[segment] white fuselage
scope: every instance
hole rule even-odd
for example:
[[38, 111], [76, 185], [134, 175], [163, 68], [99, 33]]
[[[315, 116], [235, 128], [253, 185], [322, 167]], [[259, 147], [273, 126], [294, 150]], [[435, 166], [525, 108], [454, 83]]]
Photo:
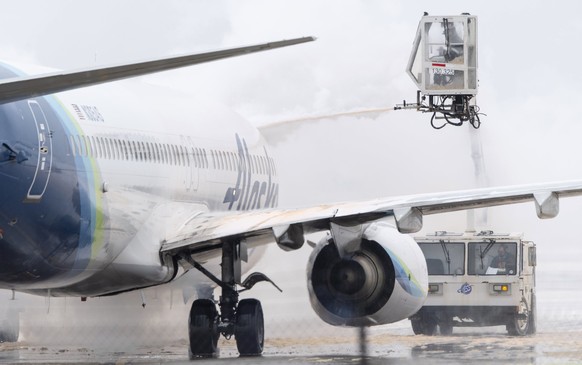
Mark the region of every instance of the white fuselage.
[[[168, 236], [176, 233], [188, 218], [207, 211], [256, 209], [276, 206], [278, 195], [277, 172], [264, 140], [256, 128], [236, 114], [206, 101], [192, 98], [135, 80], [64, 92], [44, 98], [48, 104], [28, 103], [43, 111], [35, 113], [36, 127], [50, 129], [50, 137], [40, 136], [40, 150], [35, 181], [45, 176], [47, 187], [58, 182], [56, 177], [65, 170], [58, 163], [59, 158], [74, 159], [75, 168], [71, 175], [77, 177], [79, 189], [83, 192], [78, 246], [83, 248], [83, 264], [74, 266], [65, 277], [36, 280], [9, 286], [13, 289], [35, 292], [51, 289], [51, 294], [89, 296], [113, 293], [169, 282], [178, 272], [177, 267], [162, 262], [159, 251], [162, 243]], [[59, 156], [51, 146], [58, 146], [67, 156]], [[65, 125], [60, 133], [54, 131], [56, 122]], [[49, 137], [51, 144], [43, 152], [44, 144]], [[40, 203], [44, 196], [35, 197]], [[50, 118], [53, 113], [59, 118]]]

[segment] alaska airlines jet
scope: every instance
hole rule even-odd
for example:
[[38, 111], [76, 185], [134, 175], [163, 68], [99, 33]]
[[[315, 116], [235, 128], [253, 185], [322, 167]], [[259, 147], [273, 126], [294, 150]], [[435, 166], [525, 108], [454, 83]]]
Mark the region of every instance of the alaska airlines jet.
[[258, 247], [274, 242], [286, 251], [301, 248], [307, 233], [321, 231], [329, 232], [315, 247], [308, 262], [307, 279], [311, 304], [316, 313], [328, 324], [346, 326], [372, 326], [408, 318], [420, 308], [427, 294], [428, 279], [425, 259], [415, 242], [407, 235], [422, 228], [422, 215], [529, 201], [534, 201], [540, 218], [554, 217], [558, 212], [558, 197], [582, 194], [582, 182], [441, 193], [316, 206], [299, 209], [277, 209], [279, 185], [277, 165], [259, 131], [241, 117], [190, 99], [127, 83], [107, 83], [116, 80], [315, 40], [311, 37], [117, 66], [27, 77], [32, 71], [16, 65], [0, 64], [0, 278], [0, 288], [42, 295], [89, 297], [110, 295], [171, 282], [191, 271], [206, 279], [191, 282], [197, 288], [220, 288], [219, 301], [214, 301], [211, 290], [202, 291], [192, 305], [189, 318], [189, 351], [192, 357], [216, 355], [218, 336], [234, 337], [241, 356], [262, 354], [264, 333], [262, 306], [257, 299], [238, 300], [239, 291], [251, 289], [257, 282], [271, 280], [262, 273], [250, 273], [243, 281], [240, 263], [255, 255]]

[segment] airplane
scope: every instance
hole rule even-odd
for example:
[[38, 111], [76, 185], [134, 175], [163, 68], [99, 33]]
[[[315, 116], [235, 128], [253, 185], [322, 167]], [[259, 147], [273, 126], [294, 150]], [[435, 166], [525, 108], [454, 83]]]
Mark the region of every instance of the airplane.
[[[559, 198], [582, 194], [582, 181], [445, 192], [284, 209], [277, 207], [280, 185], [276, 162], [259, 130], [236, 114], [189, 98], [142, 85], [114, 81], [197, 64], [314, 41], [314, 36], [112, 66], [40, 74], [26, 66], [0, 63], [0, 288], [46, 296], [100, 297], [161, 285], [192, 275], [191, 284], [199, 290], [188, 317], [189, 353], [192, 358], [217, 356], [219, 335], [234, 339], [241, 356], [261, 356], [264, 346], [264, 321], [260, 300], [239, 298], [240, 291], [252, 289], [257, 282], [272, 282], [265, 274], [254, 272], [243, 277], [242, 262], [252, 261], [266, 245], [275, 243], [285, 251], [301, 249], [309, 232], [328, 232], [315, 246], [308, 261], [307, 281], [311, 306], [322, 320], [336, 326], [373, 326], [402, 320], [417, 312], [427, 296], [428, 282], [425, 258], [410, 234], [421, 230], [423, 215], [533, 201], [539, 218], [552, 218], [559, 213]], [[213, 288], [221, 288], [218, 302], [213, 298]]]

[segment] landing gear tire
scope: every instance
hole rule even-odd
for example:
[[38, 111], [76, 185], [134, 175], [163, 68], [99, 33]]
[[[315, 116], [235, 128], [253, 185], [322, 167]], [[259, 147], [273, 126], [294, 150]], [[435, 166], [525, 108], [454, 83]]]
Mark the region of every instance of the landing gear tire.
[[518, 310], [510, 321], [506, 326], [507, 331], [510, 336], [523, 336], [527, 335], [529, 331], [530, 321], [530, 312], [528, 308], [527, 303], [523, 298], [519, 305]]
[[264, 323], [262, 307], [260, 302], [255, 299], [244, 299], [239, 302], [236, 316], [235, 337], [237, 348], [241, 356], [257, 356], [262, 355], [264, 343]]
[[211, 357], [216, 357], [218, 349], [217, 345], [219, 334], [217, 324], [218, 313], [215, 305], [210, 299], [198, 299], [193, 302], [190, 313], [189, 322], [189, 342], [190, 340], [189, 350], [190, 358]]

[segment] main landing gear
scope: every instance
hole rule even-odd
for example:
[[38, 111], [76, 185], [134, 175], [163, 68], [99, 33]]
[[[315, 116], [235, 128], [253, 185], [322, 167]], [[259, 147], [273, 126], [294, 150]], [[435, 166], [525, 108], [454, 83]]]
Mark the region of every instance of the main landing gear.
[[218, 353], [218, 339], [221, 334], [228, 340], [234, 336], [237, 348], [241, 356], [258, 356], [262, 354], [264, 342], [264, 321], [261, 303], [255, 299], [238, 300], [237, 284], [243, 287], [242, 291], [251, 289], [255, 284], [261, 281], [268, 281], [281, 291], [270, 279], [263, 274], [257, 272], [251, 274], [241, 283], [241, 261], [247, 261], [246, 247], [242, 241], [235, 240], [224, 242], [222, 249], [222, 279], [219, 279], [186, 254], [181, 257], [216, 283], [221, 289], [221, 294], [218, 306], [220, 311], [219, 313], [213, 300], [207, 299], [198, 299], [193, 302], [190, 312], [188, 325], [189, 329], [189, 353], [191, 358], [206, 357], [215, 357]]

